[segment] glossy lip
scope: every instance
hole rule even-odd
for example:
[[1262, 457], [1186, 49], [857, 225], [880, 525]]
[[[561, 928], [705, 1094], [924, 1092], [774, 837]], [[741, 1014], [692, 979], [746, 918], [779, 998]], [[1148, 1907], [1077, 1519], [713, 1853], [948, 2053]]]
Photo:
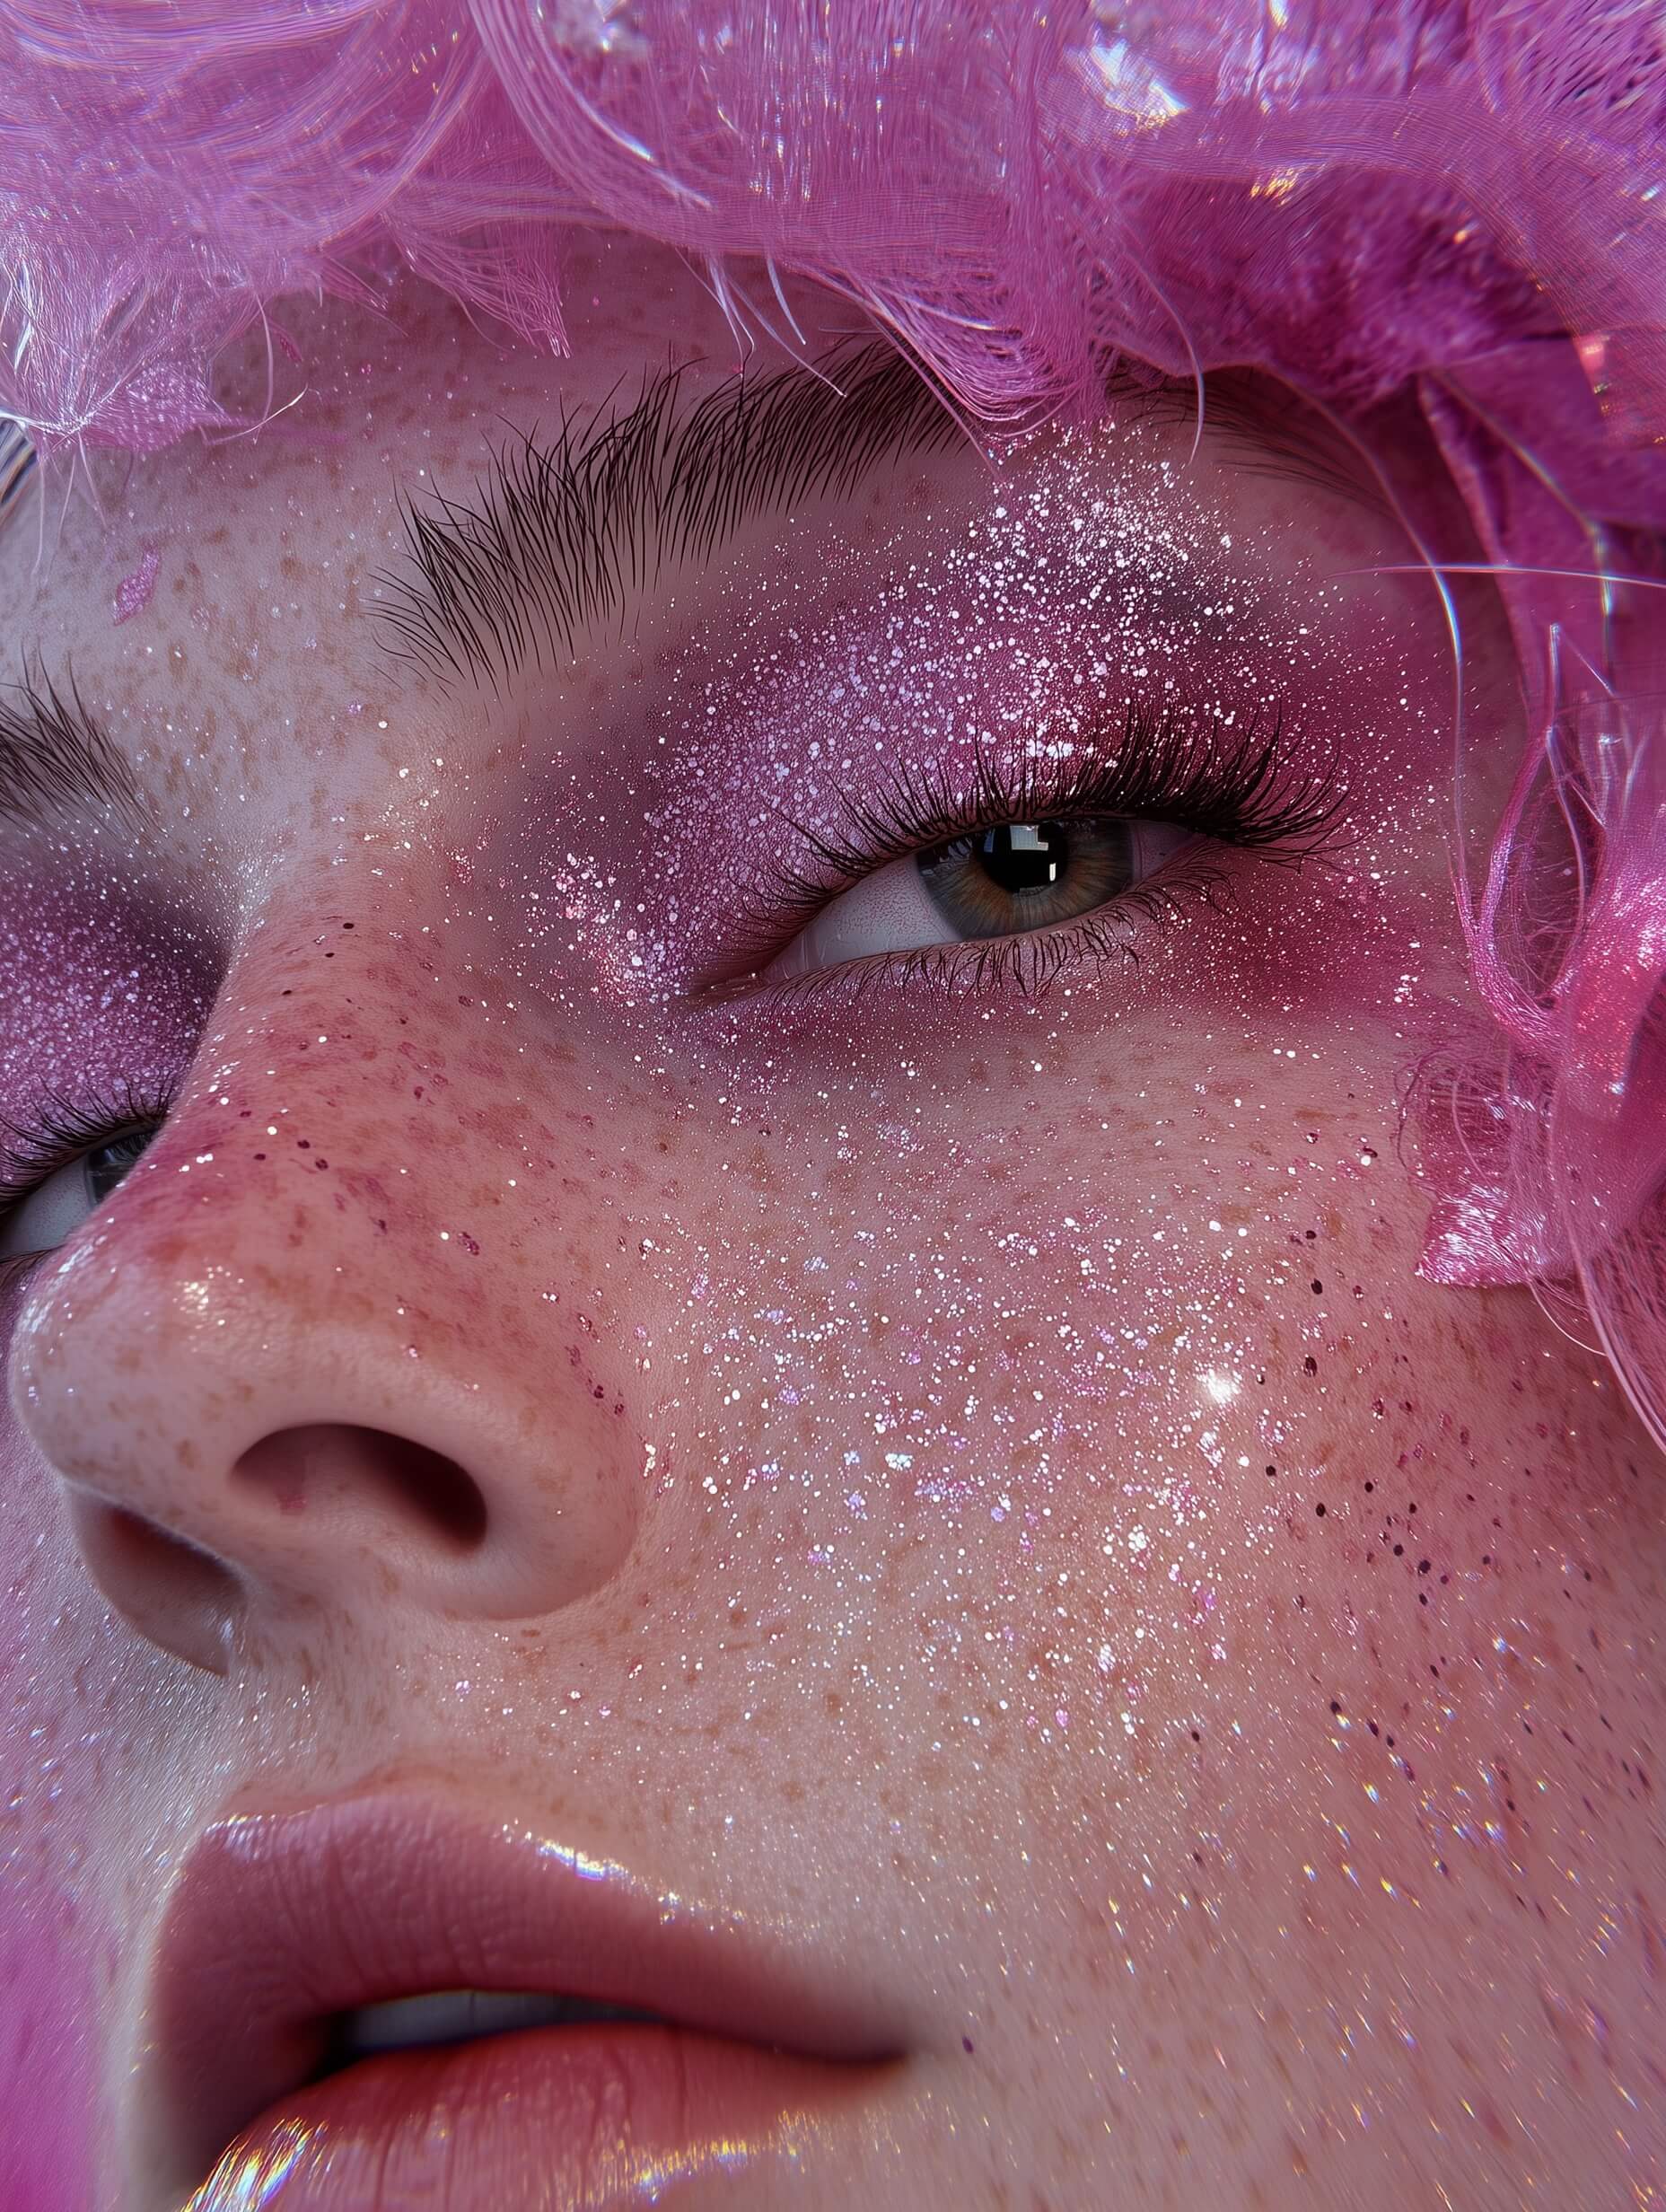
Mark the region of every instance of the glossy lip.
[[555, 1991], [653, 2012], [677, 2027], [835, 2065], [897, 2060], [905, 2050], [898, 2024], [820, 1960], [806, 1960], [645, 1883], [618, 1864], [563, 1845], [510, 1817], [492, 1821], [432, 1798], [402, 1793], [338, 1800], [294, 1813], [232, 1814], [210, 1825], [188, 1857], [163, 1918], [145, 2009], [145, 2054], [137, 2070], [137, 2166], [169, 2203], [197, 2188], [224, 2148], [251, 2120], [310, 2080], [324, 2057], [330, 2017], [353, 2007], [428, 1990], [472, 1988]]

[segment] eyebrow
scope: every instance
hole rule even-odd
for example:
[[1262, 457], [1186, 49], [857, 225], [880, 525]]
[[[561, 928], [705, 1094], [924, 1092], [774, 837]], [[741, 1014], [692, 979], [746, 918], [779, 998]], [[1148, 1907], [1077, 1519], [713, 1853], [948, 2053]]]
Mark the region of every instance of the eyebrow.
[[[847, 496], [880, 463], [973, 441], [919, 366], [888, 344], [865, 338], [849, 341], [817, 364], [732, 383], [685, 408], [680, 367], [648, 379], [626, 413], [566, 417], [552, 443], [522, 433], [496, 451], [472, 502], [456, 502], [437, 490], [401, 504], [411, 565], [408, 574], [379, 575], [389, 594], [367, 610], [396, 653], [439, 678], [504, 684], [530, 659], [571, 656], [583, 626], [623, 606], [672, 557], [711, 555], [749, 520], [820, 496]], [[62, 689], [27, 659], [21, 680], [0, 686], [0, 824], [40, 827], [65, 817], [112, 816], [136, 832], [154, 821], [135, 771], [67, 677]], [[1240, 467], [1295, 477], [1380, 505], [1328, 426], [1311, 421], [1293, 394], [1212, 380], [1206, 417], [1241, 445]], [[1120, 409], [1174, 420], [1195, 415], [1197, 388], [1190, 378], [1127, 379], [1113, 365], [1105, 390]], [[0, 443], [4, 514], [32, 474], [32, 450], [21, 436]]]
[[[548, 443], [532, 429], [490, 451], [486, 472], [469, 500], [453, 499], [435, 487], [416, 500], [401, 492], [408, 566], [375, 575], [382, 594], [368, 610], [390, 653], [439, 680], [504, 685], [527, 665], [572, 659], [585, 627], [620, 610], [673, 559], [708, 559], [750, 520], [788, 512], [806, 499], [846, 497], [881, 463], [974, 441], [917, 364], [881, 340], [848, 341], [816, 364], [732, 382], [687, 407], [681, 395], [686, 365], [647, 377], [628, 409], [566, 416]], [[1328, 425], [1318, 421], [1283, 387], [1265, 392], [1230, 373], [1209, 382], [1206, 422], [1236, 448], [1239, 469], [1302, 478], [1370, 505], [1381, 500]], [[1198, 389], [1191, 378], [1136, 376], [1113, 364], [1104, 388], [1122, 417], [1195, 418]]]
[[132, 767], [83, 701], [71, 675], [60, 689], [38, 664], [26, 664], [21, 680], [0, 686], [0, 824], [40, 828], [67, 814], [91, 821], [113, 814], [127, 830], [137, 831], [150, 821], [149, 810]]
[[867, 338], [843, 346], [814, 364], [732, 382], [688, 406], [682, 393], [688, 364], [646, 378], [629, 408], [565, 417], [548, 443], [534, 428], [491, 451], [486, 472], [470, 498], [457, 501], [437, 489], [400, 499], [408, 566], [376, 576], [385, 594], [368, 610], [391, 652], [435, 677], [502, 685], [527, 664], [571, 659], [582, 631], [646, 590], [668, 562], [708, 559], [750, 520], [788, 512], [805, 500], [848, 496], [880, 463], [971, 442], [960, 423], [918, 367], [891, 347]]

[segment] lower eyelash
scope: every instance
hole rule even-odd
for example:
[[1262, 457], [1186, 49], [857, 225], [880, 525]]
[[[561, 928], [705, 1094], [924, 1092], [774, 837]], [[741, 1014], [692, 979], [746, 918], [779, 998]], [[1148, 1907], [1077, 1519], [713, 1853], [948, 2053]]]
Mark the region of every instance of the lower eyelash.
[[[846, 1005], [872, 991], [888, 988], [923, 989], [945, 996], [984, 996], [1009, 988], [1023, 997], [1040, 999], [1062, 976], [1085, 960], [1096, 965], [1138, 964], [1137, 925], [1173, 922], [1191, 901], [1211, 908], [1230, 886], [1225, 871], [1194, 853], [1179, 856], [1159, 875], [1072, 922], [999, 938], [950, 941], [854, 960], [766, 988], [776, 1005], [796, 1009], [833, 996]], [[755, 980], [715, 996], [753, 996], [759, 988]]]

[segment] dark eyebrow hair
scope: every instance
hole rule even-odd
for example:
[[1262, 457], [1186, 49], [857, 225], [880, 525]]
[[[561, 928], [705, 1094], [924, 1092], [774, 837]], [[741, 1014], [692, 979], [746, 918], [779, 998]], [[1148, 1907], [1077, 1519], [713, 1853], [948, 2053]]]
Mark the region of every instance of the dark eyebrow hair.
[[61, 815], [114, 815], [124, 828], [136, 831], [147, 825], [150, 814], [131, 766], [83, 701], [71, 675], [61, 690], [38, 664], [26, 664], [21, 680], [0, 686], [0, 823], [42, 828]]
[[[763, 379], [737, 378], [685, 408], [680, 393], [688, 364], [644, 377], [637, 399], [621, 414], [601, 407], [564, 418], [552, 441], [524, 431], [489, 452], [487, 467], [471, 498], [459, 501], [434, 487], [416, 501], [401, 493], [408, 566], [374, 577], [385, 594], [368, 610], [390, 654], [439, 680], [504, 684], [527, 664], [570, 657], [585, 626], [619, 610], [672, 559], [709, 557], [750, 518], [785, 512], [806, 498], [845, 497], [880, 462], [975, 441], [919, 366], [889, 342], [851, 339], [811, 366], [795, 364]], [[1236, 448], [1240, 469], [1294, 477], [1372, 506], [1383, 505], [1357, 453], [1283, 384], [1230, 370], [1206, 379], [1206, 425]], [[1194, 380], [1137, 373], [1113, 363], [1104, 389], [1120, 419], [1195, 420], [1199, 393]]]
[[916, 365], [890, 346], [866, 339], [847, 343], [816, 364], [730, 382], [686, 407], [681, 398], [688, 364], [644, 378], [637, 399], [621, 414], [603, 407], [564, 418], [551, 441], [524, 431], [491, 451], [486, 473], [469, 500], [455, 500], [436, 488], [416, 502], [401, 494], [409, 569], [376, 576], [387, 593], [368, 610], [392, 654], [439, 679], [490, 682], [495, 689], [527, 663], [570, 657], [584, 627], [620, 609], [672, 559], [707, 559], [751, 517], [787, 512], [803, 499], [847, 496], [879, 462], [969, 442], [961, 425]]

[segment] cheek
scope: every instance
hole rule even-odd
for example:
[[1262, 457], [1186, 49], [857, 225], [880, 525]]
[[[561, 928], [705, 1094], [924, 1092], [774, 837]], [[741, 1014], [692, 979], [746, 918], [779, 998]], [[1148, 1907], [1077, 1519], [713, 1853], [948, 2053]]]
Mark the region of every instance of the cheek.
[[[994, 1050], [962, 1060], [955, 1096], [885, 1096], [853, 1084], [799, 1109], [737, 1105], [726, 1132], [657, 1133], [664, 1181], [641, 1188], [621, 1226], [638, 1277], [623, 1300], [641, 1323], [644, 1421], [662, 1481], [701, 1492], [693, 1619], [721, 1620], [720, 1595], [767, 1591], [776, 1661], [837, 1696], [840, 1760], [866, 1742], [884, 1767], [916, 1766], [934, 1821], [974, 1833], [1038, 1757], [1063, 1827], [1114, 1825], [1115, 1784], [1164, 1768], [1188, 1852], [1227, 1798], [1274, 1829], [1289, 1821], [1291, 1759], [1323, 1760], [1343, 1710], [1414, 1799], [1460, 1756], [1437, 1710], [1447, 1692], [1430, 1665], [1452, 1646], [1485, 1648], [1521, 1585], [1500, 1569], [1505, 1526], [1517, 1564], [1556, 1549], [1582, 1510], [1572, 1402], [1591, 1378], [1570, 1374], [1561, 1408], [1529, 1300], [1464, 1303], [1415, 1279], [1424, 1205], [1396, 1153], [1396, 1051], [1336, 1049], [1283, 1076], [1207, 1041], [1113, 1049], [1103, 1038], [1065, 1075]], [[826, 1730], [785, 1710], [776, 1717], [788, 1761]], [[1398, 1720], [1427, 1762], [1406, 1778], [1381, 1738]], [[1548, 1442], [1541, 1427], [1548, 1392], [1564, 1418]], [[1141, 1816], [1142, 1849], [1168, 1833]]]

